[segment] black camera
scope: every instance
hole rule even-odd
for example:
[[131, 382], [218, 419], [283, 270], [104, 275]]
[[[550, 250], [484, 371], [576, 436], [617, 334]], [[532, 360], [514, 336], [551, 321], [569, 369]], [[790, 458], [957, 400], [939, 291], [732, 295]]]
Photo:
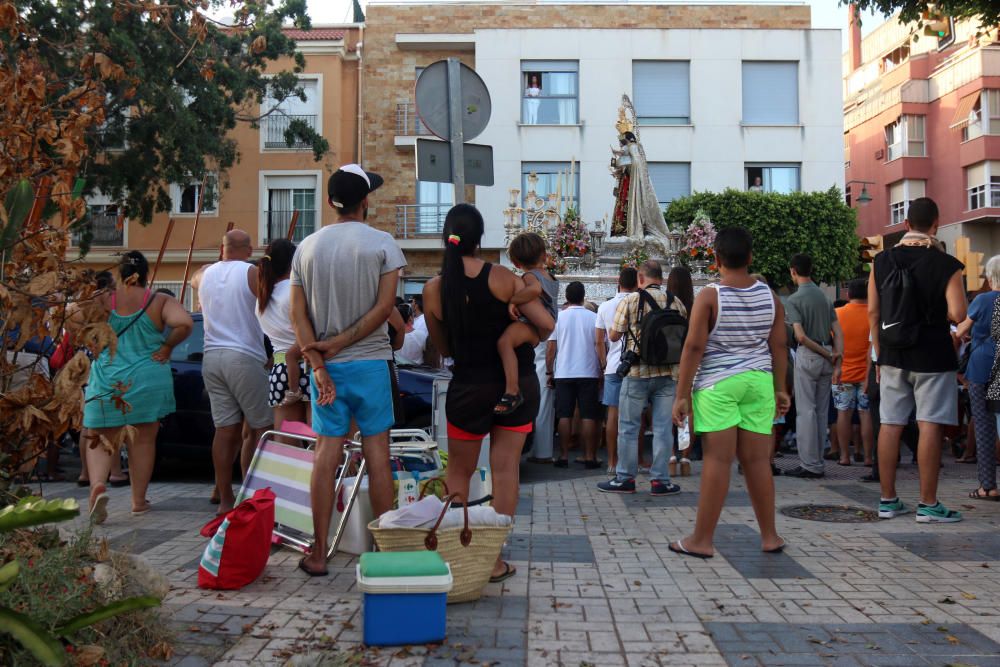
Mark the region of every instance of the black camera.
[[639, 356], [637, 352], [633, 350], [626, 350], [622, 352], [620, 362], [616, 371], [616, 375], [620, 378], [624, 379], [629, 373], [633, 365], [639, 361]]

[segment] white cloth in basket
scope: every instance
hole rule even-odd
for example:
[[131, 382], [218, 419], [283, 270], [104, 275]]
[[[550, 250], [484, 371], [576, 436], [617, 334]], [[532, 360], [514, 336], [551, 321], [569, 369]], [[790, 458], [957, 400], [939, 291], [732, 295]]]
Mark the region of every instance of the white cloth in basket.
[[[432, 528], [443, 508], [443, 502], [435, 496], [429, 496], [417, 502], [383, 514], [379, 520], [379, 528]], [[490, 506], [475, 506], [468, 509], [470, 526], [506, 527], [512, 524], [512, 516], [499, 514]], [[441, 524], [440, 529], [464, 526], [464, 511], [460, 508], [453, 508], [447, 512]]]

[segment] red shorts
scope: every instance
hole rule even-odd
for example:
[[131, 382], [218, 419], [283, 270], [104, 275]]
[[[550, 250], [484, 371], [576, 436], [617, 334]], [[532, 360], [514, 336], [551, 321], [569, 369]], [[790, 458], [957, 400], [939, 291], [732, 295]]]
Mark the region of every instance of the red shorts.
[[[460, 428], [449, 422], [447, 425], [447, 433], [449, 440], [453, 439], [458, 440], [480, 440], [486, 437], [489, 433], [479, 434], [471, 433]], [[520, 426], [503, 426], [497, 425], [496, 428], [502, 430], [520, 433], [530, 433], [533, 429], [533, 423], [528, 423]]]
[[539, 387], [536, 374], [532, 374], [519, 377], [519, 387], [525, 402], [510, 414], [496, 415], [494, 409], [504, 392], [504, 381], [481, 380], [472, 382], [454, 378], [449, 385], [445, 405], [449, 437], [461, 440], [479, 440], [496, 428], [521, 433], [530, 433], [539, 408]]

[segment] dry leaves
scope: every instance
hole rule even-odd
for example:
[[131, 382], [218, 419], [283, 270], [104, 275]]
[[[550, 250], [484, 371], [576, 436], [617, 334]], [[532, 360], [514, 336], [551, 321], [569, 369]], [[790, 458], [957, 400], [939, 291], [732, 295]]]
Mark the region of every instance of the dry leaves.
[[72, 664], [76, 667], [92, 667], [101, 663], [105, 655], [105, 649], [96, 645], [82, 645], [75, 648], [73, 655]]

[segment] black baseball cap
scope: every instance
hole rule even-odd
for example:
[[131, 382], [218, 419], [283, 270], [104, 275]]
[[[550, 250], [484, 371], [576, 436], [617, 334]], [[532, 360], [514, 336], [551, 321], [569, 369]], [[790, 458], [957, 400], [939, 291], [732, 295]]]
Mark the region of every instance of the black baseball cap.
[[328, 195], [331, 202], [338, 209], [352, 209], [384, 183], [384, 179], [376, 173], [363, 170], [359, 164], [346, 164], [332, 174], [328, 182]]

